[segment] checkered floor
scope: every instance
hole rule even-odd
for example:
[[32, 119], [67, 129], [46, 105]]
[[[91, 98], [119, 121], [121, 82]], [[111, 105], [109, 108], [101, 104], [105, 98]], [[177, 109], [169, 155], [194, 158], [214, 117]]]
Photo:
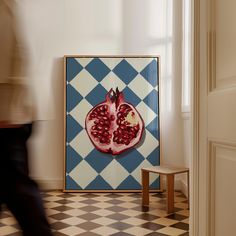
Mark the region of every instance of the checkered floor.
[[[189, 235], [188, 231], [189, 227], [189, 211], [187, 208], [187, 201], [183, 194], [179, 192], [175, 192], [175, 213], [167, 215], [165, 210], [166, 202], [165, 193], [161, 194], [154, 193], [150, 194], [150, 203], [149, 207], [141, 207], [141, 193], [135, 193], [64, 193], [56, 191], [42, 193], [49, 220], [55, 236], [96, 236], [100, 235], [105, 236], [111, 235], [116, 236], [127, 236], [131, 235], [140, 236], [176, 236], [178, 235], [185, 236]], [[1, 214], [0, 223], [0, 236], [20, 236], [19, 226], [11, 215], [5, 208]]]

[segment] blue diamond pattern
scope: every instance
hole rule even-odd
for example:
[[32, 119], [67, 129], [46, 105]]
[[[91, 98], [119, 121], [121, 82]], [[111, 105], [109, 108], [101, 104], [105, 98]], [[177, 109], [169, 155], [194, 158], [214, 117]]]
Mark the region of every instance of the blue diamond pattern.
[[156, 90], [152, 90], [144, 99], [143, 101], [157, 114], [158, 112], [158, 102], [159, 104], [158, 92]]
[[147, 127], [146, 125], [146, 129], [158, 140], [159, 140], [159, 127], [158, 118], [156, 117]]
[[67, 155], [66, 162], [66, 169], [67, 173], [69, 173], [84, 159], [69, 145], [68, 144], [66, 151], [66, 157]]
[[95, 171], [96, 169], [97, 173], [100, 173], [114, 158], [109, 154], [105, 154], [100, 152], [96, 149], [93, 150], [93, 151], [89, 153], [87, 157], [86, 156], [85, 161], [87, 161], [90, 166], [94, 168]]
[[68, 107], [66, 107], [68, 112], [69, 112], [81, 101], [83, 97], [69, 84], [67, 86], [66, 97], [67, 101], [66, 106]]
[[132, 187], [132, 189], [136, 190], [141, 188], [140, 182], [139, 184], [135, 179], [135, 178], [130, 175], [116, 188], [119, 190], [126, 190], [130, 189], [131, 185]]
[[83, 129], [79, 123], [70, 115], [67, 115], [66, 124], [66, 135], [67, 133], [66, 139], [67, 137], [67, 142], [71, 142], [78, 133]]
[[66, 67], [66, 76], [68, 82], [69, 80], [69, 82], [84, 68], [73, 58], [67, 58]]
[[158, 176], [157, 179], [150, 185], [150, 189], [152, 189], [159, 190], [160, 188], [160, 180]]
[[97, 190], [102, 189], [107, 190], [111, 190], [112, 188], [99, 174], [86, 188], [86, 189], [91, 190]]
[[123, 90], [122, 91], [123, 93], [126, 101], [129, 103], [130, 103], [135, 106], [136, 106], [140, 103], [141, 99], [130, 89], [128, 88], [130, 87], [127, 87]]
[[90, 74], [98, 81], [101, 82], [101, 81], [110, 71], [110, 70], [100, 59], [96, 58], [94, 59], [85, 67]]
[[157, 166], [160, 165], [159, 152], [160, 154], [159, 150], [160, 150], [158, 146], [156, 149], [155, 148], [151, 154], [148, 154], [150, 155], [146, 158], [153, 166]]
[[124, 58], [113, 70], [113, 71], [125, 84], [129, 84], [136, 76], [138, 73]]
[[87, 101], [93, 106], [94, 106], [104, 101], [105, 101], [105, 97], [107, 93], [107, 91], [104, 87], [99, 84], [86, 96]]
[[[68, 175], [66, 176], [66, 190], [112, 190], [114, 189], [100, 174], [104, 169], [109, 167], [109, 163], [115, 159], [127, 172], [131, 173], [139, 167], [145, 158], [152, 165], [160, 165], [160, 150], [158, 146], [152, 153], [145, 157], [134, 148], [125, 152], [120, 155], [114, 156], [100, 152], [94, 148], [84, 159], [97, 173], [97, 176], [89, 183], [87, 187], [83, 188]], [[66, 106], [68, 114], [66, 116], [66, 140], [69, 144], [83, 129], [77, 121], [70, 115], [70, 111], [74, 109], [83, 99], [94, 106], [104, 101], [107, 91], [100, 83], [84, 98], [81, 95], [75, 88], [68, 83], [66, 90]], [[91, 58], [90, 63], [84, 68], [80, 63], [80, 58], [67, 58], [66, 63], [66, 81], [69, 82], [83, 70], [86, 70], [99, 82], [111, 72], [104, 59], [104, 62], [98, 58]], [[126, 101], [136, 107], [142, 100], [142, 99], [127, 86], [138, 74], [131, 60], [128, 63], [125, 58], [120, 58], [121, 62], [112, 70], [126, 85], [123, 91]], [[158, 115], [153, 120], [146, 128], [157, 140], [159, 140], [158, 93], [154, 88], [142, 101]], [[157, 71], [158, 61], [153, 60], [139, 73], [155, 88], [158, 84], [158, 69]], [[70, 145], [66, 145], [66, 172], [69, 174], [83, 159]], [[119, 190], [141, 190], [141, 185], [131, 174], [121, 182], [116, 189]], [[150, 187], [152, 189], [159, 189], [159, 179], [158, 177]], [[86, 107], [86, 102], [82, 105]]]
[[66, 189], [75, 190], [81, 190], [82, 189], [68, 174], [66, 177]]
[[144, 158], [136, 149], [132, 149], [132, 151], [128, 152], [128, 156], [127, 157], [127, 153], [124, 152], [123, 155], [121, 155], [117, 156], [116, 160], [130, 173], [131, 173], [139, 166], [142, 161], [143, 163]]
[[158, 69], [156, 60], [152, 60], [140, 73], [153, 87], [156, 87], [158, 82]]

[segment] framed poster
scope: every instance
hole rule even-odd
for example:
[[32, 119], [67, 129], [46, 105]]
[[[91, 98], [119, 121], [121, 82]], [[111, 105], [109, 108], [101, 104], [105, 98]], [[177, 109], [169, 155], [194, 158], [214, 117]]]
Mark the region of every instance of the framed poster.
[[[160, 121], [159, 110], [159, 57], [147, 56], [64, 56], [65, 76], [65, 158], [64, 191], [141, 191], [141, 167], [160, 165], [160, 132], [159, 125]], [[154, 189], [159, 189], [159, 178], [156, 174], [150, 177], [150, 187]]]

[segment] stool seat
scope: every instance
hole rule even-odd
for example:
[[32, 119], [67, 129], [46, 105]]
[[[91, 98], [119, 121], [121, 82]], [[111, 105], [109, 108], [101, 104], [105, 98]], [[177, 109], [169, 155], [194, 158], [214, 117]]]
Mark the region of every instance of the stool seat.
[[174, 178], [175, 174], [186, 173], [187, 173], [188, 189], [188, 200], [189, 198], [189, 168], [181, 167], [170, 166], [166, 166], [162, 165], [164, 166], [158, 166], [146, 167], [141, 169], [142, 175], [142, 205], [149, 205], [149, 174], [150, 172], [155, 173], [162, 175], [166, 175], [167, 179], [167, 213], [173, 213], [174, 211]]
[[163, 175], [175, 174], [184, 173], [189, 171], [189, 168], [178, 167], [170, 166], [154, 166], [150, 167], [142, 168], [142, 170], [147, 171], [154, 173], [165, 174]]

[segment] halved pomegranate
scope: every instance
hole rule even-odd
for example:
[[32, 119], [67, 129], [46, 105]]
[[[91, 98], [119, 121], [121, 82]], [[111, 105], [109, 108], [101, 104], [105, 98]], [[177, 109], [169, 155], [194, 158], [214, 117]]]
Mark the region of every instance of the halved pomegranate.
[[124, 100], [124, 94], [117, 89], [115, 91], [112, 89], [106, 94], [105, 101], [97, 105], [89, 111], [86, 117], [85, 123], [85, 127], [88, 135], [97, 150], [105, 153], [109, 153], [113, 155], [117, 155], [135, 146], [141, 139], [143, 132], [144, 127], [144, 123], [142, 118], [134, 106]]

